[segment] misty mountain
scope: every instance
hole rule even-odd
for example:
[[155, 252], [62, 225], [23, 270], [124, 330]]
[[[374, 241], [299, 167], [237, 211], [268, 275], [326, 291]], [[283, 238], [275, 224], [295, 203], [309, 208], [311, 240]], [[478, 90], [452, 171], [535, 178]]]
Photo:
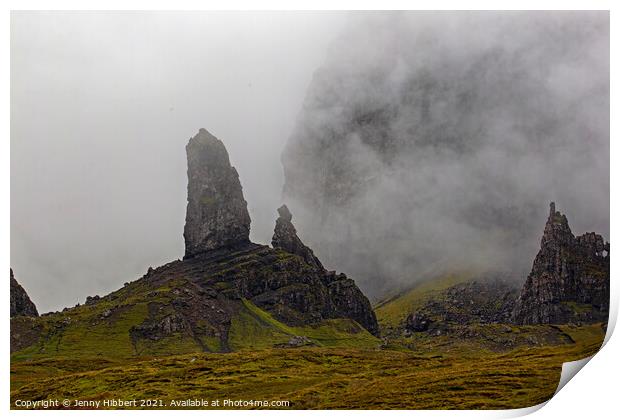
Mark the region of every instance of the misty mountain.
[[468, 269], [513, 271], [523, 280], [539, 243], [538, 221], [544, 216], [545, 204], [553, 199], [573, 212], [577, 220], [606, 235], [609, 230], [609, 72], [608, 15], [604, 13], [420, 12], [357, 15], [332, 45], [325, 64], [315, 72], [294, 129], [282, 156], [285, 175], [284, 197], [297, 217], [299, 229], [327, 266], [337, 266], [352, 274], [374, 298], [430, 272]]

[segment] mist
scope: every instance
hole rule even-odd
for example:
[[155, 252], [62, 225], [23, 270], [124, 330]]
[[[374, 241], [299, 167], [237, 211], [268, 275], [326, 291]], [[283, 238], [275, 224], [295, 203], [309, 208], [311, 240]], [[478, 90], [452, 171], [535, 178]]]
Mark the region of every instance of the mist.
[[13, 12], [11, 16], [11, 267], [41, 313], [84, 302], [86, 295], [105, 294], [143, 275], [150, 268], [182, 257], [187, 182], [185, 144], [202, 126], [224, 142], [240, 177], [251, 218], [251, 240], [269, 244], [278, 208], [285, 201], [301, 236], [328, 268], [347, 273], [373, 299], [435, 273], [458, 270], [495, 270], [515, 272], [515, 282], [524, 279], [538, 248], [550, 201], [555, 201], [576, 234], [594, 230], [609, 239], [609, 14], [605, 12]]
[[566, 214], [574, 234], [595, 231], [609, 238], [609, 20], [607, 12], [409, 12], [405, 13], [363, 13], [352, 16], [342, 34], [331, 45], [325, 64], [317, 70], [282, 158], [285, 171], [285, 193], [302, 235], [328, 267], [341, 270], [352, 276], [366, 293], [377, 299], [429, 276], [458, 271], [504, 273], [517, 284], [525, 279], [536, 254], [551, 200]]
[[260, 243], [270, 243], [281, 197], [283, 179], [280, 153], [293, 127], [313, 71], [323, 63], [327, 47], [347, 20], [344, 13], [283, 12], [13, 12], [11, 16], [11, 267], [41, 313], [84, 302], [87, 295], [106, 294], [143, 275], [150, 266], [154, 267], [182, 257], [187, 182], [185, 144], [203, 126], [224, 142], [239, 173], [252, 220], [251, 239]]

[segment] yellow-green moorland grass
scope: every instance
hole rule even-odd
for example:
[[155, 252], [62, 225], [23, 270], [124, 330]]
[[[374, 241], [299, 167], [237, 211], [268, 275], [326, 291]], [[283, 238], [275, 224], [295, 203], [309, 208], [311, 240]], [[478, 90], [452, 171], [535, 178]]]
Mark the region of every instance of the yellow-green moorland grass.
[[603, 331], [600, 325], [579, 327], [560, 326], [576, 343], [553, 346], [523, 347], [507, 352], [478, 351], [468, 352], [431, 352], [422, 348], [415, 351], [328, 347], [307, 347], [292, 349], [269, 349], [221, 354], [198, 353], [177, 356], [121, 359], [117, 360], [90, 358], [56, 358], [13, 362], [11, 366], [11, 400], [41, 400], [46, 398], [93, 400], [114, 399], [161, 399], [167, 404], [174, 399], [289, 400], [291, 408], [330, 409], [371, 409], [389, 408], [412, 409], [494, 409], [526, 407], [544, 402], [552, 396], [558, 383], [562, 363], [592, 355], [601, 346]]

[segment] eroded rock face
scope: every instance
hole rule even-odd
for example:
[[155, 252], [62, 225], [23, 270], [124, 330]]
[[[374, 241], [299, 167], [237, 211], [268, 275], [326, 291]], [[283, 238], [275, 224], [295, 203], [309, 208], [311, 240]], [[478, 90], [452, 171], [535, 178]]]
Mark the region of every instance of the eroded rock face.
[[291, 253], [302, 257], [308, 264], [321, 270], [325, 270], [322, 264], [310, 248], [304, 245], [297, 235], [296, 229], [292, 223], [292, 215], [286, 205], [282, 205], [278, 210], [279, 216], [277, 220], [272, 241], [272, 246], [275, 248], [279, 248]]
[[597, 233], [589, 233], [576, 237], [571, 232], [566, 216], [555, 210], [555, 205], [551, 202], [549, 215], [541, 242], [541, 248], [534, 261], [532, 269], [517, 300], [513, 316], [516, 323], [528, 324], [607, 321], [609, 306], [609, 269], [610, 265], [609, 244]]
[[234, 247], [249, 243], [250, 218], [237, 171], [230, 164], [228, 153], [223, 143], [204, 129], [200, 129], [198, 133], [191, 139], [186, 147], [188, 166], [188, 202], [184, 232], [185, 244], [185, 258], [190, 258], [199, 254], [222, 247]]
[[12, 269], [10, 269], [10, 317], [21, 315], [35, 317], [39, 316], [35, 305], [31, 300], [26, 292], [20, 284], [15, 279]]

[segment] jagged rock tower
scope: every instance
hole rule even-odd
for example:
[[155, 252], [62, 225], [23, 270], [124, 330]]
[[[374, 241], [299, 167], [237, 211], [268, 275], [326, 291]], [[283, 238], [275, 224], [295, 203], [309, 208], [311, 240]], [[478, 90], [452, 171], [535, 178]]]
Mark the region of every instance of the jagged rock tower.
[[186, 147], [188, 167], [188, 201], [184, 231], [185, 245], [185, 258], [190, 258], [205, 252], [224, 247], [233, 247], [249, 244], [250, 218], [237, 171], [230, 164], [228, 153], [223, 143], [202, 127], [197, 134], [190, 140]]
[[555, 210], [555, 204], [551, 202], [549, 215], [541, 242], [541, 248], [536, 257], [531, 271], [516, 302], [513, 318], [516, 323], [527, 324], [607, 321], [609, 304], [610, 261], [609, 252], [609, 243], [604, 241], [601, 235], [592, 232], [576, 237], [571, 232], [566, 216]]
[[15, 279], [12, 269], [10, 269], [10, 317], [22, 315], [25, 316], [38, 317], [38, 312], [34, 303], [32, 302], [27, 293], [19, 283]]

